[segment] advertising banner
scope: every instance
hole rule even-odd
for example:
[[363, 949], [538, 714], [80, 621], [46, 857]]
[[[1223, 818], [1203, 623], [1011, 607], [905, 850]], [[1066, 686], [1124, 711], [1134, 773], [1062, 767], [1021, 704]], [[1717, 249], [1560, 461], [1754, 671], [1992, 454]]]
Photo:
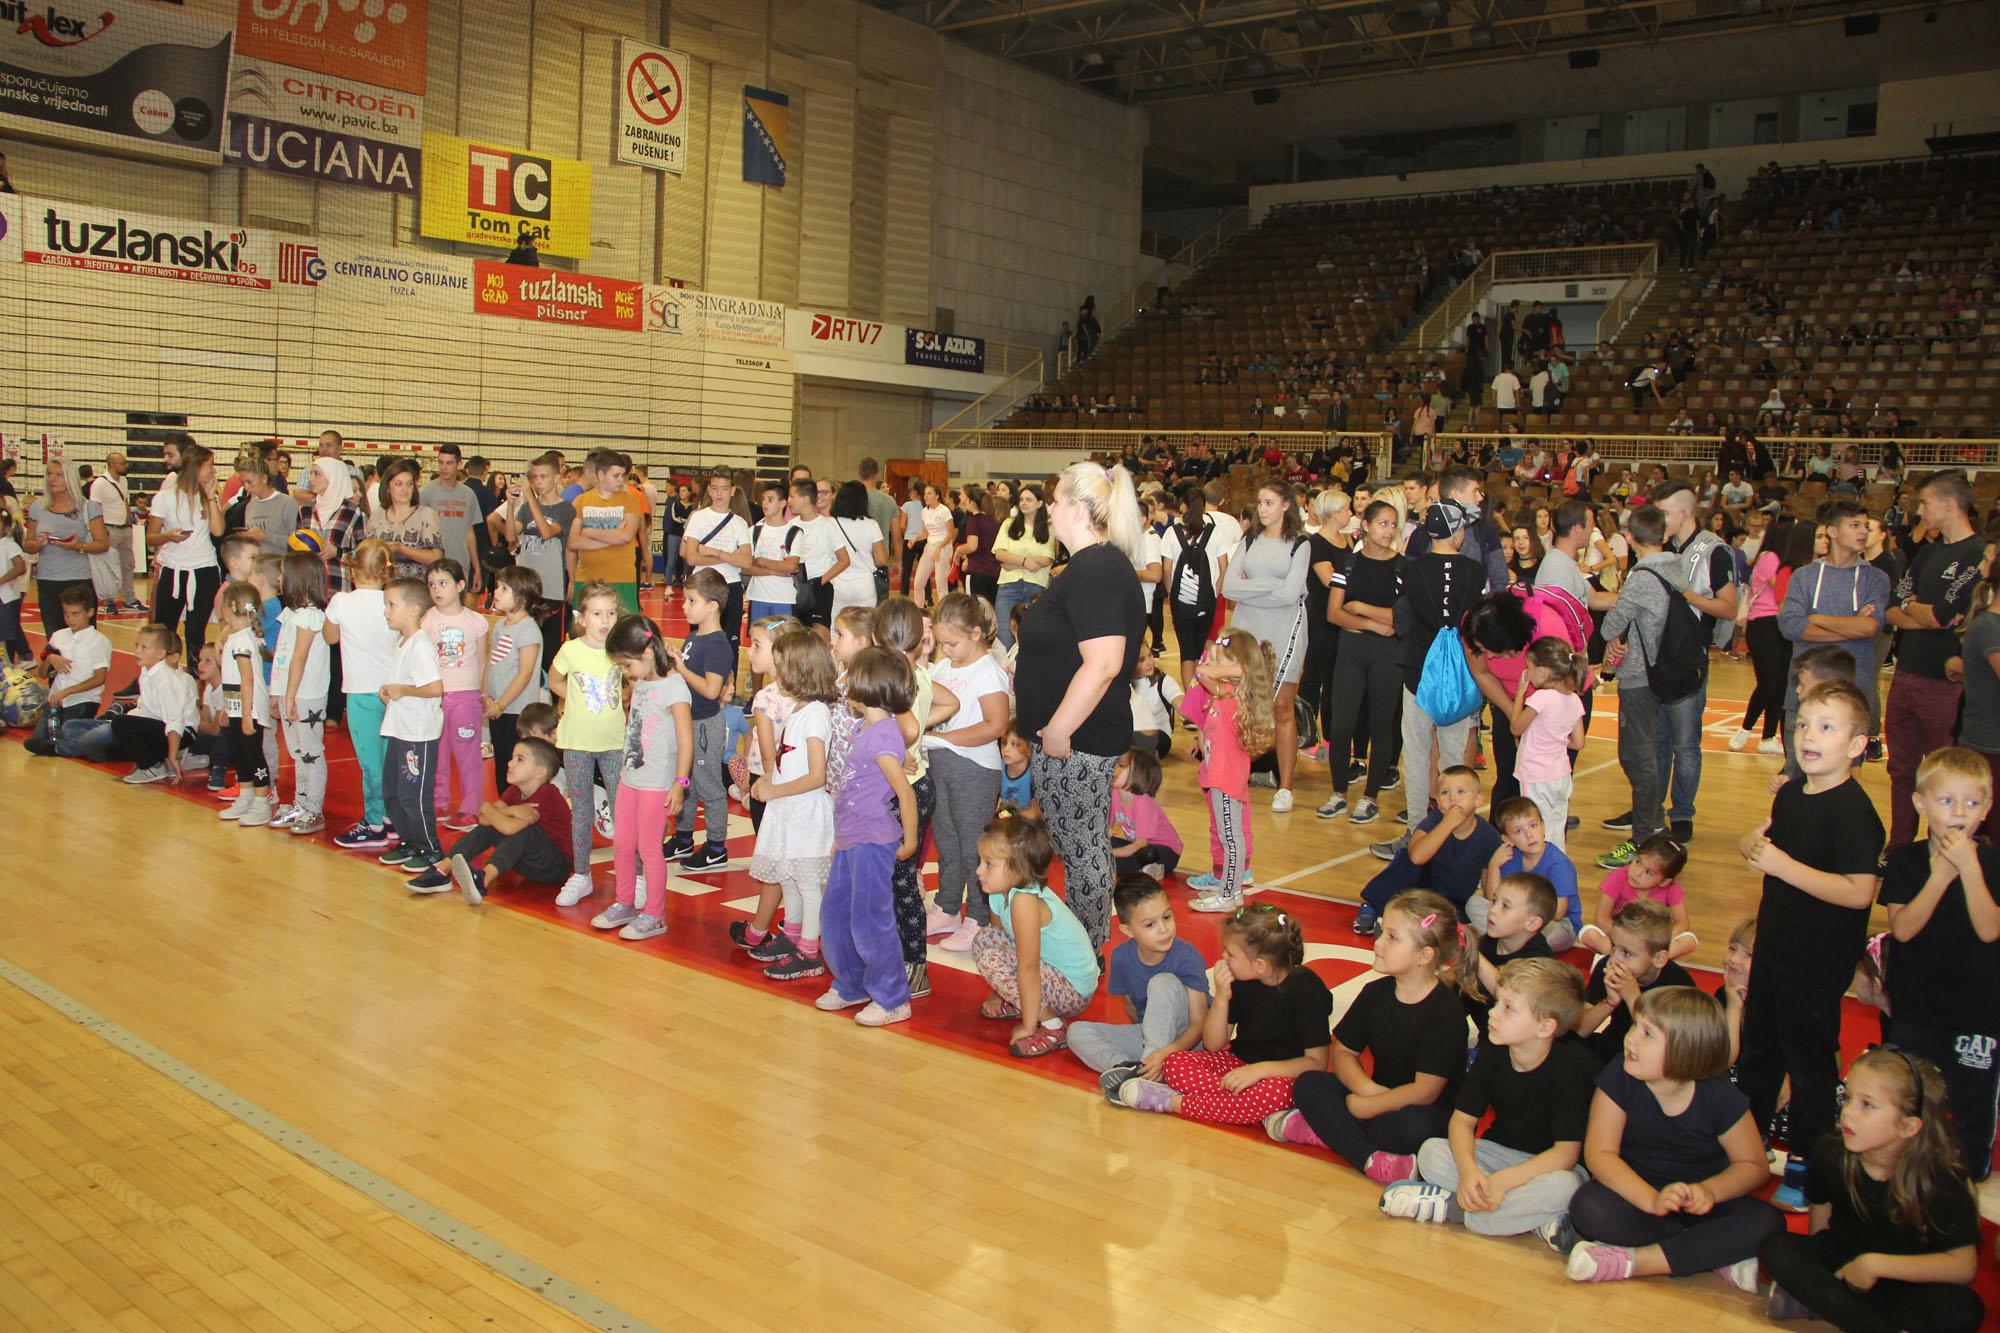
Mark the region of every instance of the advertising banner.
[[782, 303], [721, 296], [686, 288], [648, 285], [644, 292], [644, 329], [649, 332], [775, 347], [785, 344], [786, 310]]
[[642, 283], [480, 260], [475, 261], [475, 309], [482, 314], [578, 326], [638, 331], [641, 327]]
[[787, 312], [785, 345], [794, 351], [819, 353], [894, 364], [904, 364], [906, 355], [906, 330], [904, 326], [817, 311], [792, 309]]
[[231, 164], [416, 196], [421, 188], [423, 99], [419, 96], [290, 67], [261, 59], [238, 56], [231, 77], [224, 155]]
[[279, 242], [278, 279], [284, 285], [317, 289], [319, 295], [336, 300], [463, 311], [471, 302], [474, 269], [470, 261], [412, 251], [373, 250], [352, 243], [288, 241]]
[[240, 0], [237, 23], [237, 53], [299, 69], [317, 71], [341, 79], [422, 96], [427, 85], [428, 0], [377, 0], [328, 2], [315, 0]]
[[510, 250], [523, 232], [534, 234], [541, 252], [582, 260], [589, 258], [591, 234], [590, 168], [584, 162], [428, 132], [423, 135], [424, 157], [420, 214], [420, 234], [437, 239]]
[[618, 42], [615, 145], [615, 160], [680, 175], [686, 165], [686, 72], [690, 67], [689, 57], [684, 53], [623, 39]]
[[905, 344], [906, 364], [974, 373], [984, 373], [984, 341], [980, 338], [915, 329], [907, 329]]
[[19, 262], [23, 254], [22, 231], [24, 212], [22, 197], [15, 194], [0, 195], [0, 263]]
[[45, 132], [56, 126], [109, 147], [212, 162], [221, 152], [223, 111], [232, 49], [232, 33], [146, 0], [92, 0], [87, 4], [51, 0], [0, 0], [0, 127]]
[[17, 433], [0, 433], [0, 460], [19, 462], [23, 454], [23, 437]]
[[277, 253], [273, 234], [213, 224], [159, 218], [140, 213], [37, 199], [23, 199], [22, 256], [29, 263], [263, 289], [272, 287]]
[[746, 85], [744, 89], [744, 123], [742, 136], [743, 178], [746, 182], [782, 187], [786, 181], [789, 99], [784, 94]]

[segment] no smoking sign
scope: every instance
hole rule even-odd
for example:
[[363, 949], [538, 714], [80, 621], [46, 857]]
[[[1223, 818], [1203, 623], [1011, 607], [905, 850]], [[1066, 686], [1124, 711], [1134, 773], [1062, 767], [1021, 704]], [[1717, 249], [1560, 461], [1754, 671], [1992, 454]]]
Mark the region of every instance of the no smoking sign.
[[682, 115], [686, 93], [685, 71], [690, 67], [686, 54], [621, 40], [619, 47], [619, 67], [623, 72], [619, 91], [616, 160], [680, 175], [685, 167], [686, 145]]

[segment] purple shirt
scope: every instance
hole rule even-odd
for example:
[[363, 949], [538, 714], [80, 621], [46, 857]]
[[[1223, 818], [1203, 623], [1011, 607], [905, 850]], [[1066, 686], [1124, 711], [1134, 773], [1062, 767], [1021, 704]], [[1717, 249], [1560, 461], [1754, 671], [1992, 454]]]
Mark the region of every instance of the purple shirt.
[[894, 717], [865, 725], [855, 734], [848, 749], [845, 780], [834, 798], [835, 851], [862, 845], [899, 845], [903, 833], [899, 806], [888, 779], [876, 761], [879, 756], [889, 756], [899, 768], [907, 757], [901, 733]]

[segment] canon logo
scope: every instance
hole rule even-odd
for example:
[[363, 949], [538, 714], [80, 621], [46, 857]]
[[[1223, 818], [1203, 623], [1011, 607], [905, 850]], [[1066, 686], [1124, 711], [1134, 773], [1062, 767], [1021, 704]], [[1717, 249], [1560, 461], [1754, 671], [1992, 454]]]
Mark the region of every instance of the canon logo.
[[833, 316], [816, 312], [812, 317], [811, 336], [816, 341], [849, 343], [862, 346], [872, 346], [879, 340], [884, 328], [883, 323]]

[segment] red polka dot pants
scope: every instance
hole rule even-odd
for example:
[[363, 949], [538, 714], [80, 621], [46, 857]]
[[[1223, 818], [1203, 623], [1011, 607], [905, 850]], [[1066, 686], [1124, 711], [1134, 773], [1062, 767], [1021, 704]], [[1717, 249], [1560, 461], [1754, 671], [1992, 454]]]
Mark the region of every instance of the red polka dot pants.
[[1273, 1113], [1292, 1107], [1292, 1078], [1265, 1078], [1236, 1093], [1223, 1091], [1222, 1079], [1228, 1072], [1246, 1063], [1227, 1050], [1216, 1052], [1197, 1050], [1176, 1053], [1165, 1060], [1160, 1078], [1182, 1096], [1180, 1114], [1186, 1118], [1215, 1123], [1247, 1125], [1257, 1123]]

